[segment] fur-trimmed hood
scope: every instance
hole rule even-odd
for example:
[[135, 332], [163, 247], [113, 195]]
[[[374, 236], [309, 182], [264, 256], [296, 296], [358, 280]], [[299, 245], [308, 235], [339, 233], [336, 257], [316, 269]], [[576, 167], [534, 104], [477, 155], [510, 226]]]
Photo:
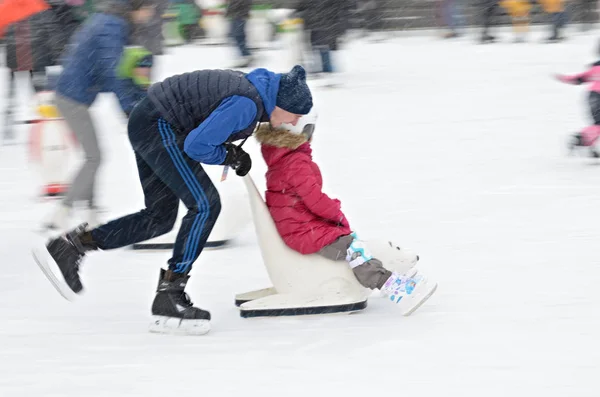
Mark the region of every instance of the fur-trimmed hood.
[[254, 136], [261, 145], [261, 152], [266, 163], [269, 167], [273, 166], [289, 154], [294, 153], [306, 155], [311, 158], [312, 150], [306, 138], [303, 134], [296, 134], [286, 130], [272, 128], [269, 123], [261, 123], [258, 128]]
[[306, 136], [302, 134], [296, 134], [284, 129], [276, 129], [271, 126], [270, 123], [261, 123], [254, 135], [258, 142], [264, 145], [274, 146], [280, 148], [286, 148], [294, 150], [303, 144], [307, 142]]

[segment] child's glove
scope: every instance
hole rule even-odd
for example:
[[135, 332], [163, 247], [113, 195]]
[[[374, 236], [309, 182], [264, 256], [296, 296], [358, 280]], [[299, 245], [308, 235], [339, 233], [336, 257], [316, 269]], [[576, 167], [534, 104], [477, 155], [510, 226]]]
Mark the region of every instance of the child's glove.
[[249, 154], [247, 153], [241, 148], [231, 143], [224, 143], [227, 152], [226, 157], [222, 164], [223, 165], [229, 166], [235, 170], [238, 176], [245, 176], [251, 170], [252, 162]]

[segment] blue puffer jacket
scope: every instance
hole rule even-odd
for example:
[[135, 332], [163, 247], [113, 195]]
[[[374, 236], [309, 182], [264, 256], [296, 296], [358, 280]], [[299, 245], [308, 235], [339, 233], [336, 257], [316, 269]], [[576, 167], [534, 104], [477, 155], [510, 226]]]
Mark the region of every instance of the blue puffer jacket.
[[209, 116], [186, 136], [184, 148], [186, 154], [197, 161], [207, 164], [221, 164], [225, 160], [226, 152], [225, 148], [222, 144], [227, 141], [242, 139], [252, 134], [259, 120], [267, 121], [274, 110], [281, 76], [263, 68], [252, 71], [244, 77], [255, 87], [261, 99], [265, 114], [259, 113], [256, 104], [249, 98], [237, 95], [226, 97]]
[[238, 71], [226, 70], [200, 70], [173, 76], [151, 86], [148, 92], [148, 96], [160, 113], [175, 130], [179, 140], [184, 139], [184, 150], [189, 157], [204, 164], [221, 164], [226, 156], [226, 150], [222, 143], [236, 141], [251, 136], [258, 122], [267, 121], [275, 108], [281, 75], [262, 68], [246, 74]]
[[71, 45], [63, 63], [63, 71], [57, 83], [56, 92], [60, 95], [82, 104], [91, 105], [100, 92], [114, 92], [117, 96], [123, 111], [128, 114], [137, 102], [145, 95], [144, 91], [136, 86], [131, 79], [121, 79], [117, 77], [117, 67], [128, 39], [129, 25], [124, 16], [124, 12], [116, 13], [97, 13], [88, 18], [79, 31], [73, 36]]

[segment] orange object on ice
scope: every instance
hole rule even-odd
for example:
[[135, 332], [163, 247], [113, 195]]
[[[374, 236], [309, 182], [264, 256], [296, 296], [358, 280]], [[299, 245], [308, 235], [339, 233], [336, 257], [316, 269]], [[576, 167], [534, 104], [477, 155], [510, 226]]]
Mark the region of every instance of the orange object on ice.
[[50, 8], [50, 6], [43, 0], [3, 0], [0, 4], [0, 34], [8, 26], [14, 23], [27, 18], [35, 14]]

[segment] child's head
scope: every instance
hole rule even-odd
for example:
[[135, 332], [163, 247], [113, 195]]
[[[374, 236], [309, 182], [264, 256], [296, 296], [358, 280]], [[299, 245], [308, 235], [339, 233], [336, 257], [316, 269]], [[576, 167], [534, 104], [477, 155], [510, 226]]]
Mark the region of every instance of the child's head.
[[262, 123], [259, 127], [255, 135], [257, 140], [262, 144], [278, 147], [287, 148], [294, 150], [306, 142], [311, 142], [314, 134], [316, 119], [316, 112], [313, 108], [310, 113], [299, 118], [295, 124], [296, 125], [284, 123], [275, 128], [271, 123]]
[[295, 125], [286, 123], [282, 123], [278, 129], [288, 131], [293, 134], [300, 134], [304, 136], [308, 142], [312, 142], [314, 132], [317, 118], [317, 113], [314, 105], [309, 113], [299, 118]]
[[155, 0], [131, 0], [129, 1], [131, 8], [131, 21], [136, 24], [142, 25], [147, 23], [155, 16], [156, 10], [157, 5]]

